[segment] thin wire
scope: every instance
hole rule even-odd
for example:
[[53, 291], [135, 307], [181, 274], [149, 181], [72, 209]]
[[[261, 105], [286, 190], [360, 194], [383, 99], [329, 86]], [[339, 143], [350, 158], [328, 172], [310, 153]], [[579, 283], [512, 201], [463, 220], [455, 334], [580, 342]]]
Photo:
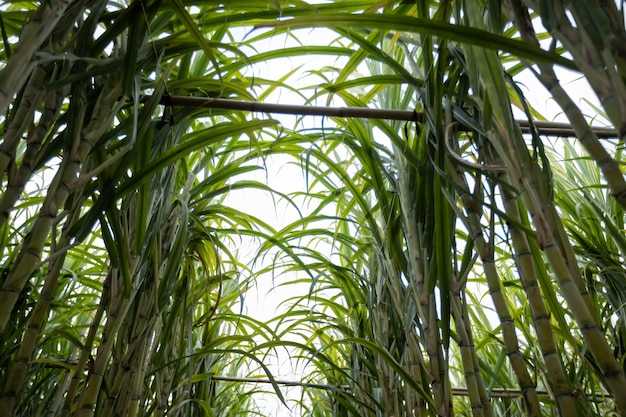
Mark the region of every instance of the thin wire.
[[[143, 16], [146, 24], [146, 28], [154, 54], [156, 62], [157, 67], [154, 72], [160, 75], [163, 75], [163, 72], [161, 68], [158, 52], [154, 43], [154, 37], [150, 27], [150, 23], [147, 16], [147, 13], [144, 6], [143, 0], [139, 1], [141, 7]], [[164, 76], [162, 79], [166, 93], [166, 96], [169, 97], [170, 93], [167, 82], [167, 80]]]

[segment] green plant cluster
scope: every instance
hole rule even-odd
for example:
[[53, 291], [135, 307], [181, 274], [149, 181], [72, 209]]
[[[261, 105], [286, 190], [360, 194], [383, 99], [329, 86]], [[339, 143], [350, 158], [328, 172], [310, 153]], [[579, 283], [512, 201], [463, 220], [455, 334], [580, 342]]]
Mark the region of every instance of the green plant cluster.
[[[623, 232], [626, 191], [622, 153], [626, 122], [626, 34], [623, 11], [615, 2], [514, 0], [343, 0], [325, 1], [46, 0], [41, 2], [6, 1], [0, 8], [0, 416], [209, 416], [266, 415], [262, 400], [274, 395], [293, 416], [626, 416], [626, 237]], [[332, 117], [319, 124], [244, 111], [170, 105], [175, 95], [270, 103], [283, 96], [305, 103], [417, 111], [422, 119], [411, 121]], [[565, 139], [538, 126], [546, 120], [524, 95], [521, 79], [536, 78], [562, 112], [575, 134]], [[267, 281], [287, 296], [280, 311], [264, 320], [248, 309], [247, 294]], [[589, 115], [558, 77], [568, 71], [580, 74], [599, 103]], [[296, 167], [303, 177], [302, 189], [287, 189], [267, 173], [275, 162]], [[261, 214], [257, 194], [298, 215], [278, 226]], [[304, 370], [301, 381], [278, 379], [275, 361], [284, 361], [286, 351], [292, 366]], [[615, 129], [615, 140], [600, 139], [593, 126], [601, 121]], [[285, 386], [298, 386], [300, 397], [284, 396]]]

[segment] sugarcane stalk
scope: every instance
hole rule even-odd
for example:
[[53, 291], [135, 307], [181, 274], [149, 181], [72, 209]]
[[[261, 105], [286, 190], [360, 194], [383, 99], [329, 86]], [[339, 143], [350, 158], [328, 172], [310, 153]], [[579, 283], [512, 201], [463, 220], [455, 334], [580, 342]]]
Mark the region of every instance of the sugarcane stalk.
[[14, 103], [13, 113], [10, 119], [0, 146], [0, 176], [4, 176], [10, 164], [15, 162], [15, 152], [23, 134], [33, 122], [35, 111], [38, 109], [45, 94], [44, 87], [44, 83], [47, 72], [42, 66], [37, 66], [33, 71], [32, 76], [24, 89], [23, 93]]
[[[609, 119], [618, 131], [622, 140], [626, 132], [626, 86], [618, 71], [624, 67], [619, 68], [616, 58], [619, 40], [624, 41], [624, 23], [618, 23], [621, 18], [621, 14], [616, 7], [602, 7], [599, 1], [592, 1], [582, 2], [577, 0], [566, 4], [557, 3], [549, 10], [550, 16], [557, 23], [547, 28], [552, 36], [560, 41], [571, 54], [578, 67], [582, 71], [590, 85], [598, 97]], [[576, 21], [576, 28], [570, 23], [570, 16]], [[598, 28], [602, 28], [600, 32], [593, 33]], [[545, 9], [539, 13], [544, 14]]]
[[[398, 192], [403, 220], [403, 230], [406, 236], [405, 240], [407, 246], [409, 266], [408, 274], [409, 280], [409, 297], [415, 307], [419, 320], [423, 325], [423, 342], [428, 354], [430, 362], [428, 366], [431, 379], [431, 386], [437, 410], [448, 409], [451, 397], [447, 388], [447, 373], [443, 364], [442, 345], [439, 338], [437, 315], [435, 308], [435, 298], [426, 285], [425, 276], [431, 271], [431, 267], [424, 261], [422, 253], [424, 240], [423, 233], [419, 229], [425, 227], [424, 220], [419, 220], [415, 213], [415, 203], [420, 200], [411, 186], [409, 167], [405, 158], [400, 151], [396, 150], [398, 173]], [[422, 404], [421, 410], [426, 413]], [[412, 322], [413, 318], [406, 319]]]
[[54, 0], [56, 1], [45, 2], [34, 12], [22, 32], [18, 46], [12, 53], [5, 66], [0, 72], [0, 109], [7, 109], [15, 93], [21, 89], [30, 76], [36, 65], [35, 53], [54, 31], [58, 22], [74, 0]]
[[144, 380], [147, 368], [152, 356], [152, 346], [155, 338], [155, 334], [159, 332], [155, 323], [159, 321], [154, 317], [155, 325], [149, 335], [149, 336], [140, 347], [140, 353], [137, 358], [138, 368], [133, 370], [133, 376], [131, 385], [128, 390], [130, 396], [129, 403], [126, 409], [120, 409], [118, 406], [118, 414], [126, 411], [128, 416], [129, 417], [133, 417], [143, 414], [139, 412], [142, 405], [141, 399], [145, 397]]
[[[158, 399], [157, 406], [155, 410], [155, 416], [161, 417], [165, 416], [168, 409], [168, 403], [170, 395], [173, 391], [174, 379], [174, 364], [167, 365], [156, 379], [155, 389], [157, 398]], [[174, 346], [171, 342], [167, 347], [167, 349], [160, 352], [163, 356], [163, 359], [175, 355]], [[177, 322], [172, 325], [171, 340], [175, 340], [180, 332], [180, 324]]]
[[[86, 105], [77, 105], [73, 127], [75, 148], [73, 152], [64, 159], [48, 190], [41, 211], [28, 235], [16, 260], [16, 264], [0, 290], [0, 334], [3, 334], [10, 317], [11, 312], [21, 292], [38, 262], [58, 212], [64, 205], [71, 192], [74, 180], [77, 176], [82, 162], [93, 147], [93, 143], [108, 126], [107, 121], [111, 120], [121, 104], [111, 105], [117, 100], [116, 89], [104, 90], [96, 107], [97, 113], [105, 113], [107, 117], [98, 120], [94, 117], [89, 125], [90, 129], [85, 129], [81, 138], [82, 124], [85, 119]], [[106, 100], [111, 98], [115, 96], [112, 101]]]
[[[505, 85], [501, 65], [494, 54], [472, 47], [478, 69], [482, 71], [486, 94], [493, 106], [494, 130], [488, 136], [502, 164], [506, 166], [511, 183], [519, 194], [519, 198], [505, 187], [500, 186], [507, 215], [512, 219], [510, 231], [516, 258], [516, 262], [529, 303], [542, 353], [555, 394], [560, 413], [564, 415], [575, 415], [577, 408], [573, 393], [563, 370], [552, 331], [549, 314], [543, 301], [536, 276], [532, 253], [525, 233], [514, 224], [524, 224], [523, 217], [525, 211], [520, 208], [521, 202], [532, 215], [538, 242], [552, 267], [564, 297], [580, 327], [587, 326], [597, 326], [567, 268], [565, 274], [561, 267], [565, 264], [544, 215], [546, 211], [555, 209], [549, 202], [548, 186], [536, 161], [532, 160], [524, 142], [521, 132], [513, 120], [508, 99], [501, 94]], [[482, 27], [483, 23], [479, 14], [474, 11], [470, 14], [471, 23], [477, 27]], [[601, 358], [608, 370], [613, 369], [614, 356], [608, 354], [609, 358]], [[606, 339], [602, 336], [599, 341], [595, 340], [594, 343], [606, 344]], [[600, 351], [592, 353], [597, 359]], [[621, 379], [625, 377], [620, 370]], [[626, 392], [626, 385], [621, 391]], [[551, 218], [558, 219], [558, 215]]]
[[[47, 93], [42, 100], [44, 107], [37, 125], [28, 129], [27, 146], [18, 169], [9, 176], [9, 181], [5, 190], [0, 197], [0, 227], [4, 226], [15, 204], [21, 196], [25, 185], [32, 175], [36, 159], [39, 155], [41, 151], [40, 147], [43, 140], [50, 133], [48, 133], [52, 125], [56, 120], [60, 112], [63, 99], [65, 95], [58, 90]], [[7, 169], [3, 164], [8, 164], [15, 159], [14, 151], [0, 150], [0, 171], [3, 172]], [[0, 148], [13, 146], [6, 144], [10, 141], [8, 132]], [[32, 122], [32, 114], [20, 115], [16, 114], [15, 118], [24, 117]], [[17, 132], [21, 132], [20, 128], [15, 128]], [[25, 96], [21, 102], [27, 99]], [[34, 98], [29, 98], [29, 100], [34, 100]], [[2, 160], [6, 157], [6, 161]]]
[[54, 251], [55, 255], [52, 260], [42, 289], [28, 322], [27, 328], [22, 339], [13, 365], [8, 374], [7, 382], [0, 398], [0, 409], [5, 410], [12, 413], [21, 388], [24, 383], [27, 373], [30, 368], [33, 355], [36, 349], [40, 333], [48, 316], [50, 305], [53, 299], [57, 288], [61, 270], [67, 254], [66, 249], [70, 243], [69, 229], [79, 213], [73, 212], [66, 222], [60, 239], [57, 245], [59, 249]]
[[[461, 355], [461, 360], [467, 388], [473, 417], [478, 417], [491, 416], [489, 402], [483, 403], [483, 397], [480, 392], [479, 381], [481, 378], [479, 369], [474, 367], [474, 363], [475, 350], [469, 339], [468, 331], [466, 320], [469, 318], [463, 314], [460, 298], [456, 296], [452, 298], [451, 309], [455, 325], [457, 337], [457, 343], [459, 347]], [[484, 389], [484, 383], [482, 388]]]
[[96, 338], [100, 332], [100, 324], [108, 305], [110, 304], [111, 290], [113, 275], [112, 269], [109, 269], [103, 283], [102, 294], [98, 307], [95, 312], [86, 338], [83, 344], [79, 358], [73, 374], [72, 379], [67, 391], [61, 415], [63, 417], [68, 417], [75, 404], [76, 396], [80, 382], [84, 377], [84, 370], [89, 362], [91, 368], [93, 366], [91, 354]]
[[155, 355], [155, 349], [157, 349], [157, 345], [156, 341], [160, 339], [162, 328], [162, 321], [157, 313], [155, 313], [155, 330], [151, 333], [149, 342], [145, 345], [146, 351], [142, 362], [140, 375], [136, 379], [136, 384], [134, 390], [134, 395], [131, 406], [131, 410], [140, 416], [145, 414], [146, 402], [141, 399], [145, 399], [146, 387], [147, 385], [144, 379], [149, 366], [154, 361]]
[[[123, 104], [124, 100], [119, 98], [119, 85], [113, 84], [107, 89], [103, 89], [99, 95], [88, 123], [86, 123], [86, 112], [88, 107], [84, 101], [80, 99], [80, 93], [76, 92], [70, 106], [71, 119], [65, 132], [68, 136], [68, 148], [57, 173], [54, 177], [49, 188], [39, 215], [27, 236], [13, 268], [0, 290], [0, 334], [3, 334], [14, 305], [40, 258], [46, 241], [54, 223], [58, 212], [65, 204], [75, 185], [74, 181], [78, 176], [82, 164], [87, 158], [95, 143], [109, 126], [111, 121]], [[75, 90], [80, 90], [80, 85], [74, 85]]]
[[615, 358], [613, 351], [608, 343], [600, 325], [598, 324], [595, 316], [587, 307], [577, 285], [571, 277], [570, 271], [558, 247], [552, 239], [552, 235], [548, 235], [546, 241], [541, 241], [543, 250], [554, 272], [555, 277], [582, 334], [587, 347], [594, 357], [610, 390], [614, 395], [615, 403], [622, 414], [626, 416], [626, 398], [618, 394], [626, 391], [626, 378], [622, 368]]
[[[51, 406], [48, 410], [47, 417], [54, 417], [60, 415], [61, 408], [64, 401], [64, 397], [71, 382], [72, 376], [72, 372], [67, 372], [63, 374], [60, 382], [55, 390], [55, 394], [53, 402]], [[76, 361], [80, 351], [78, 345], [72, 349], [72, 353], [69, 357], [69, 361]], [[84, 335], [84, 332], [81, 332], [81, 335]]]
[[[487, 394], [487, 389], [481, 372], [480, 371], [480, 365], [477, 353], [475, 347], [473, 335], [471, 331], [467, 331], [469, 345], [473, 347], [471, 353], [472, 351], [473, 366], [476, 371], [476, 383], [482, 406], [485, 411], [484, 413], [486, 417], [494, 417], [494, 413], [491, 401], [491, 396]], [[462, 300], [462, 307], [464, 314], [468, 319], [466, 325], [467, 329], [471, 329], [469, 318], [469, 314], [466, 301]], [[454, 387], [452, 390], [454, 396]]]
[[[602, 172], [613, 195], [622, 208], [626, 208], [626, 181], [622, 172], [620, 163], [613, 158], [605, 149], [585, 119], [579, 108], [568, 95], [561, 85], [552, 66], [544, 63], [538, 63], [539, 72], [533, 71], [537, 78], [552, 95], [554, 99], [563, 110], [579, 140], [583, 147], [596, 163]], [[597, 69], [598, 65], [589, 64], [586, 58], [597, 61], [601, 59], [593, 48], [586, 48], [583, 42], [572, 40], [573, 34], [567, 36], [560, 30], [551, 28], [556, 37], [567, 44], [577, 63], [581, 68], [592, 86], [608, 110], [612, 108], [607, 97], [621, 91], [626, 96], [626, 90], [621, 79], [616, 82], [620, 85], [617, 89], [615, 84], [608, 83], [603, 69]], [[528, 9], [522, 6], [521, 0], [512, 0], [511, 12], [522, 37], [525, 41], [535, 45], [540, 45], [533, 29]], [[622, 124], [626, 123], [626, 119], [623, 115], [626, 110], [625, 97], [620, 97], [621, 106], [612, 111], [607, 111], [608, 116], [618, 129], [620, 137], [624, 136], [626, 130]], [[561, 10], [552, 11], [558, 14], [559, 23], [564, 30], [576, 31], [569, 24], [560, 3]], [[578, 49], [584, 47], [587, 53], [582, 54]], [[535, 7], [540, 6], [533, 1]]]
[[543, 213], [552, 212], [552, 218], [558, 219], [553, 206], [545, 205], [539, 208], [532, 208], [531, 212], [537, 233], [537, 240], [551, 267], [562, 294], [584, 338], [586, 347], [591, 352], [599, 367], [609, 389], [614, 395], [615, 403], [620, 413], [626, 416], [626, 398], [617, 393], [626, 392], [626, 377], [621, 366], [617, 362], [593, 311], [588, 308], [584, 298], [589, 294], [580, 292], [579, 286], [572, 277], [571, 272], [554, 238], [552, 231], [547, 222]]
[[[517, 153], [511, 152], [508, 157], [510, 161], [517, 161], [518, 167], [508, 171], [516, 173], [513, 184], [520, 193], [520, 198], [532, 216], [536, 234], [536, 239], [551, 267], [562, 294], [583, 336], [587, 347], [594, 357], [611, 392], [626, 392], [626, 377], [614, 356], [599, 324], [594, 309], [589, 307], [588, 292], [581, 288], [582, 277], [577, 269], [569, 265], [565, 256], [570, 250], [563, 251], [560, 246], [569, 245], [567, 240], [556, 240], [563, 227], [554, 227], [555, 222], [560, 222], [559, 216], [549, 197], [546, 185], [537, 163], [531, 159], [526, 149], [520, 131], [499, 131], [500, 135], [514, 142]], [[534, 272], [527, 238], [521, 230], [512, 225], [511, 234], [517, 253], [518, 268], [529, 273], [521, 272], [521, 277], [525, 279], [532, 278], [523, 285], [528, 292], [531, 308], [535, 308], [534, 316], [537, 325], [545, 328], [542, 334], [551, 339], [548, 334], [549, 315], [545, 309], [537, 284], [533, 283]], [[502, 190], [507, 213], [519, 222], [523, 212], [517, 204], [517, 198], [508, 190]], [[620, 413], [626, 415], [626, 397], [616, 395], [615, 402]], [[556, 351], [549, 339], [545, 339], [549, 343], [543, 351], [544, 357], [556, 355]], [[554, 377], [561, 379], [560, 361], [553, 360], [555, 366], [547, 369], [555, 372]], [[564, 399], [572, 395], [565, 392], [565, 381], [559, 383]], [[539, 326], [536, 331], [540, 334]]]
[[[129, 297], [125, 297], [122, 291], [117, 292], [115, 299], [112, 299], [112, 307], [109, 311], [105, 325], [102, 332], [103, 336], [92, 368], [88, 375], [86, 382], [76, 407], [76, 417], [91, 417], [94, 415], [96, 402], [98, 398], [106, 369], [109, 363], [112, 350], [118, 333], [130, 308], [137, 293], [137, 289], [133, 288]], [[115, 275], [119, 275], [114, 272], [113, 280], [120, 279]]]
[[525, 358], [520, 349], [515, 327], [515, 323], [502, 290], [501, 280], [495, 263], [493, 245], [488, 243], [483, 234], [483, 229], [480, 221], [482, 207], [470, 191], [463, 171], [459, 170], [454, 178], [460, 192], [460, 198], [467, 215], [458, 212], [458, 217], [462, 219], [470, 234], [482, 263], [488, 290], [496, 313], [499, 319], [506, 354], [518, 381], [528, 417], [541, 417], [542, 413], [536, 389], [536, 385], [528, 371]]
[[126, 326], [130, 328], [128, 332], [121, 332], [120, 334], [132, 333], [128, 343], [122, 343], [119, 336], [116, 344], [126, 352], [120, 352], [115, 364], [111, 365], [111, 369], [117, 369], [119, 375], [115, 375], [111, 370], [111, 378], [114, 382], [109, 391], [109, 395], [104, 403], [103, 415], [107, 415], [115, 409], [119, 411], [128, 409], [136, 383], [135, 379], [140, 373], [138, 368], [143, 365], [147, 340], [153, 330], [155, 318], [149, 313], [154, 309], [152, 293], [154, 287], [151, 284], [150, 288], [142, 287], [141, 298], [136, 301], [142, 305], [138, 307], [137, 315], [127, 316], [125, 320]]
[[543, 300], [534, 267], [532, 252], [525, 233], [512, 223], [523, 224], [522, 211], [518, 206], [517, 197], [504, 187], [501, 188], [506, 213], [513, 221], [509, 227], [516, 263], [522, 283], [528, 299], [539, 344], [544, 360], [552, 388], [554, 392], [561, 416], [575, 415], [577, 406], [571, 387], [562, 367], [550, 320], [550, 315]]
[[3, 334], [10, 318], [10, 314], [22, 290], [30, 277], [33, 270], [40, 260], [42, 252], [50, 231], [53, 226], [58, 209], [65, 201], [69, 193], [62, 183], [64, 179], [71, 177], [77, 167], [66, 164], [62, 164], [50, 187], [39, 216], [36, 219], [32, 229], [27, 235], [21, 250], [16, 260], [16, 264], [0, 290], [0, 335]]

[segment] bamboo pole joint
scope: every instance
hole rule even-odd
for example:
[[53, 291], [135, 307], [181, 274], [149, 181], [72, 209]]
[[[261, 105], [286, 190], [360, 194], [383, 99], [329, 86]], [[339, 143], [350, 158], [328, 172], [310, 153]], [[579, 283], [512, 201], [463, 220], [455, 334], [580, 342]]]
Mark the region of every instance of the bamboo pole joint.
[[[160, 104], [173, 107], [186, 107], [225, 110], [232, 110], [276, 114], [283, 114], [299, 116], [314, 116], [394, 120], [410, 122], [422, 122], [424, 116], [421, 112], [405, 110], [377, 109], [364, 107], [336, 107], [301, 105], [279, 104], [217, 98], [211, 98], [165, 95], [161, 99]], [[552, 137], [565, 137], [569, 138], [576, 137], [576, 133], [571, 125], [567, 123], [540, 121], [533, 121], [532, 123], [539, 134]], [[592, 127], [593, 132], [600, 138], [605, 139], [618, 138], [618, 133], [615, 129], [607, 127]], [[526, 120], [515, 120], [523, 133], [531, 133], [531, 123]], [[472, 130], [460, 123], [460, 130], [467, 131]], [[148, 100], [151, 96], [143, 96], [142, 101]]]

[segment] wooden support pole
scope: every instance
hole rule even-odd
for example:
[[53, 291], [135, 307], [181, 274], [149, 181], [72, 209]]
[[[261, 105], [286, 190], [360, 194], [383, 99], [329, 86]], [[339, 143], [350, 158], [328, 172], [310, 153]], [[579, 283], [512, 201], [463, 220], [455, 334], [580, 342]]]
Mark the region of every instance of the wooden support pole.
[[[284, 114], [300, 116], [317, 116], [351, 118], [378, 119], [422, 122], [423, 118], [423, 113], [413, 111], [376, 109], [359, 107], [332, 107], [301, 105], [276, 104], [226, 99], [179, 96], [162, 96], [161, 105], [225, 110], [234, 110], [265, 113]], [[534, 124], [539, 134], [554, 137], [576, 137], [574, 130], [569, 124], [543, 121], [535, 121]], [[591, 127], [595, 134], [600, 138], [606, 139], [619, 137], [615, 129], [603, 127]], [[523, 133], [530, 133], [530, 123], [525, 120], [517, 121]]]
[[[292, 381], [275, 379], [271, 380], [267, 378], [250, 378], [212, 375], [210, 380], [227, 382], [257, 384], [274, 384], [282, 386], [288, 386], [318, 389], [332, 391], [350, 391], [352, 387], [348, 385], [332, 385], [316, 383], [307, 383], [299, 381]], [[492, 398], [515, 398], [523, 396], [521, 389], [507, 388], [494, 388], [490, 389], [489, 393]], [[591, 401], [601, 402], [612, 397], [611, 393], [599, 392], [595, 392], [591, 394], [586, 394]], [[469, 396], [468, 389], [464, 387], [452, 387], [452, 394], [458, 396]], [[551, 392], [539, 390], [536, 394], [548, 398], [552, 398]]]

